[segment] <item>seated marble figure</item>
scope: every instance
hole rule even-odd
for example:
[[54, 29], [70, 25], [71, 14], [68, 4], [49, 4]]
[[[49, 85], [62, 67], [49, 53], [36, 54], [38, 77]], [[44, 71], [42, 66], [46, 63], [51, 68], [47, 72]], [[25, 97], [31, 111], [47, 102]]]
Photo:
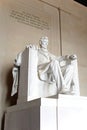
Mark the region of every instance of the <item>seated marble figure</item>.
[[[80, 94], [79, 87], [78, 74], [77, 57], [76, 55], [72, 55], [60, 56], [58, 57], [50, 53], [47, 48], [48, 44], [48, 37], [43, 37], [40, 39], [39, 46], [39, 47], [34, 46], [36, 45], [30, 45], [26, 47], [28, 48], [29, 46], [32, 50], [33, 49], [37, 50], [38, 63], [37, 64], [37, 71], [38, 81], [39, 81], [49, 84], [45, 86], [48, 88], [46, 93], [49, 93], [49, 85], [53, 86], [51, 87], [53, 90], [54, 85], [53, 85], [54, 83], [56, 87], [56, 91], [55, 94], [63, 94], [78, 95]], [[19, 68], [21, 65], [22, 53], [19, 53], [17, 56], [13, 70], [13, 79], [12, 95], [11, 93], [12, 97], [17, 91], [19, 84], [18, 86], [19, 78]], [[49, 94], [45, 95], [47, 96], [48, 95], [49, 97]], [[38, 87], [39, 89], [39, 86]]]
[[48, 37], [42, 37], [40, 41], [40, 47], [38, 51], [38, 61], [39, 59], [38, 66], [38, 72], [40, 80], [50, 83], [56, 82], [57, 92], [58, 93], [68, 94], [75, 95], [79, 95], [79, 86], [78, 77], [77, 60], [77, 56], [75, 55], [70, 55], [69, 57], [69, 55], [57, 57], [53, 55], [49, 52], [48, 52], [47, 48], [48, 42]]

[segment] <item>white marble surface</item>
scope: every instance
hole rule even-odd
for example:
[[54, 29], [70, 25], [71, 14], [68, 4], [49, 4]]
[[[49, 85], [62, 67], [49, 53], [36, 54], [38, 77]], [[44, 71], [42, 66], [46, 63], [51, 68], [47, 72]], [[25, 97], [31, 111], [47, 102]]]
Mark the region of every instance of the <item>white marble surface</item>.
[[78, 97], [74, 96], [69, 96], [59, 95], [58, 106], [58, 130], [87, 130], [87, 97], [83, 97], [77, 96]]
[[38, 99], [31, 101], [18, 105], [8, 108], [5, 118], [5, 130], [35, 130], [33, 129], [38, 130], [49, 130], [47, 129], [52, 130], [57, 130], [57, 123], [56, 125], [57, 120], [56, 115], [57, 111], [56, 106], [56, 99], [42, 98], [40, 99]]
[[58, 99], [52, 98], [41, 98], [24, 103], [23, 104], [19, 104], [15, 106], [8, 108], [7, 111], [5, 121], [5, 130], [25, 130], [34, 130], [32, 129], [41, 130], [49, 130], [47, 129], [54, 130], [87, 130], [87, 124], [86, 126], [87, 116], [87, 99], [86, 97], [76, 96], [72, 96], [59, 94], [58, 97]]

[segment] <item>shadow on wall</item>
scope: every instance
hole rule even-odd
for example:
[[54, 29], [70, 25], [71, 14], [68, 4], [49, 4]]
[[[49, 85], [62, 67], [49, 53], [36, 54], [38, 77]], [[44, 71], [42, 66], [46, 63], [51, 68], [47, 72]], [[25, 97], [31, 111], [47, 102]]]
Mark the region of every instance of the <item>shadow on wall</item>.
[[[16, 94], [12, 97], [11, 98], [11, 93], [13, 80], [12, 72], [12, 68], [10, 68], [7, 72], [5, 78], [6, 76], [5, 80], [7, 89], [7, 93], [5, 101], [5, 104], [10, 104], [7, 106], [11, 106], [16, 104], [17, 100], [18, 94]], [[2, 121], [1, 130], [4, 130], [5, 114], [5, 111], [3, 114]]]

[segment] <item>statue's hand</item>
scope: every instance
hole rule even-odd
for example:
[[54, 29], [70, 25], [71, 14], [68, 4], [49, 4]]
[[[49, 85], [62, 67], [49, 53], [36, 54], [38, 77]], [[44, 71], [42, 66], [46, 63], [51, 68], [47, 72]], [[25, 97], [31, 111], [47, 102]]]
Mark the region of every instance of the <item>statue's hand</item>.
[[34, 50], [37, 50], [39, 48], [33, 44], [28, 44], [30, 45], [26, 45], [26, 48], [30, 48]]
[[77, 59], [77, 57], [74, 53], [73, 55], [71, 55], [70, 54], [69, 59], [73, 60]]

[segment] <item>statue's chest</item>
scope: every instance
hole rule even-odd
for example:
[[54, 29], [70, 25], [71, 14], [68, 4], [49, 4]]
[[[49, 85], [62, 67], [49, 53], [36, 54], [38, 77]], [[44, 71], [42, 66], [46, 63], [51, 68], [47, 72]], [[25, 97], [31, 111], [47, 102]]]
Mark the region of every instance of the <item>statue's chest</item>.
[[49, 54], [48, 53], [44, 53], [40, 52], [38, 54], [38, 64], [48, 63], [50, 60]]

